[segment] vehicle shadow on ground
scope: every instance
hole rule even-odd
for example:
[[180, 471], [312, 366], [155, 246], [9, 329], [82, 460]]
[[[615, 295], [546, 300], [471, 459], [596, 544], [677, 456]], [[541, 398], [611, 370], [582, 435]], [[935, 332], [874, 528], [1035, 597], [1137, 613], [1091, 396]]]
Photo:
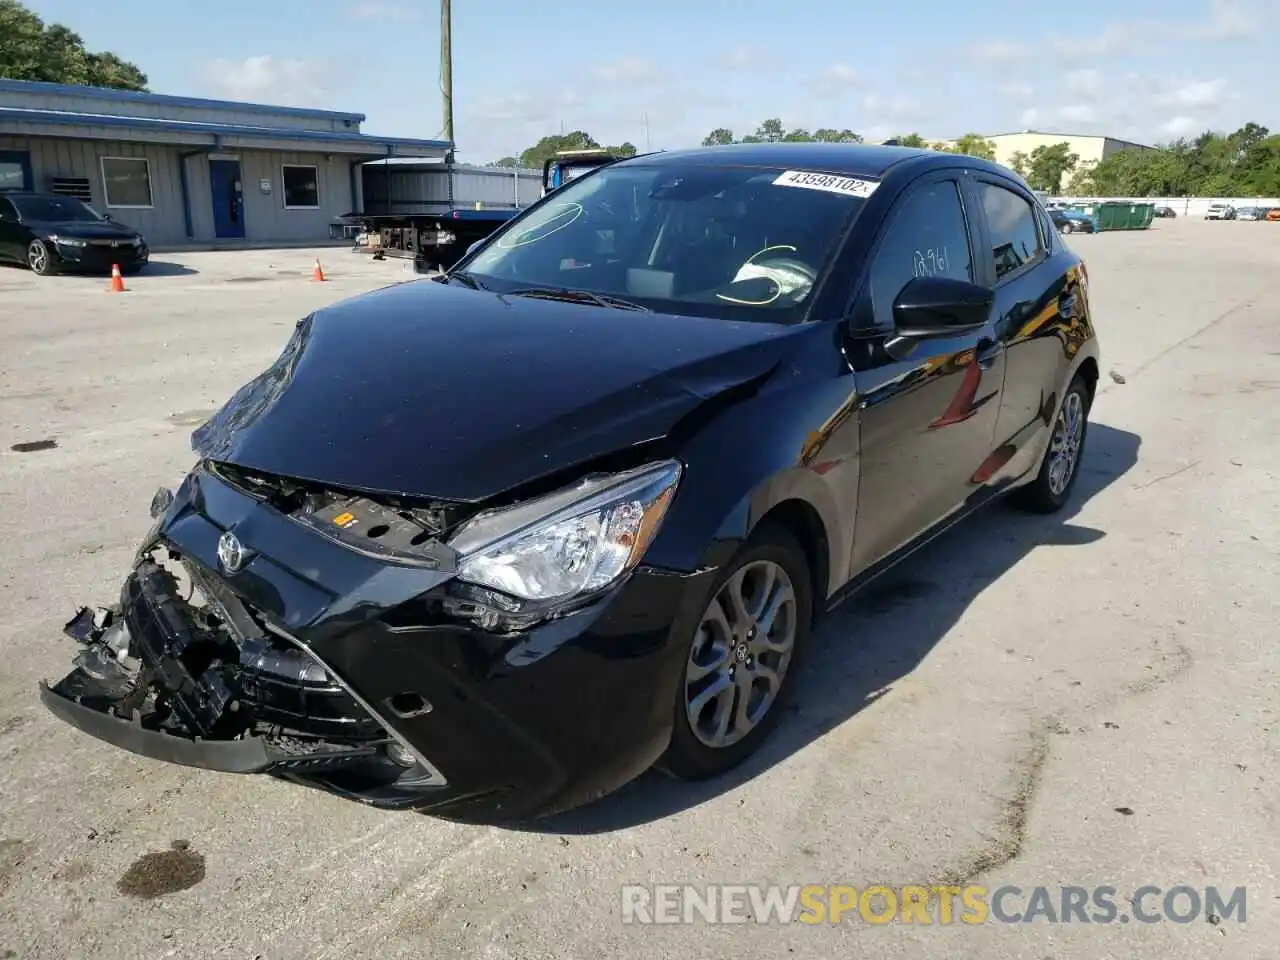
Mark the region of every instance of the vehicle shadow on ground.
[[153, 259], [149, 261], [147, 267], [135, 276], [141, 278], [187, 276], [198, 274], [199, 271], [180, 263], [165, 261], [158, 261]]
[[652, 770], [617, 792], [583, 808], [513, 828], [522, 831], [580, 835], [609, 832], [660, 819], [737, 788], [846, 721], [879, 698], [917, 666], [956, 623], [977, 596], [1038, 546], [1084, 547], [1105, 537], [1106, 532], [1070, 522], [1088, 501], [1119, 479], [1136, 464], [1141, 440], [1136, 434], [1091, 422], [1084, 457], [1070, 504], [1058, 514], [1046, 516], [1025, 513], [999, 503], [966, 519], [871, 584], [827, 618], [815, 632], [788, 711], [759, 752], [739, 768], [719, 778], [697, 783], [680, 783]]

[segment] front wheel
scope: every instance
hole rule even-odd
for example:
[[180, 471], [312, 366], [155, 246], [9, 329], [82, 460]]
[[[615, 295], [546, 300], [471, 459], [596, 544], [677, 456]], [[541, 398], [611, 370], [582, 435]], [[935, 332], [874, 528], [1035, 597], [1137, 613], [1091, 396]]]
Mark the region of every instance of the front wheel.
[[1068, 221], [1066, 221], [1059, 225], [1059, 231], [1061, 235], [1069, 235], [1074, 233], [1074, 224]]
[[1052, 513], [1061, 509], [1068, 501], [1077, 478], [1088, 429], [1089, 391], [1083, 379], [1078, 374], [1072, 381], [1056, 416], [1048, 447], [1044, 456], [1040, 470], [1034, 481], [1019, 490], [1017, 500], [1025, 508], [1037, 513]]
[[811, 625], [813, 606], [812, 579], [804, 552], [789, 531], [777, 524], [763, 523], [723, 571], [689, 647], [686, 664], [674, 701], [674, 724], [671, 744], [658, 766], [679, 779], [698, 780], [716, 776], [740, 764], [759, 748], [777, 721]]
[[29, 244], [27, 252], [27, 265], [32, 272], [40, 276], [46, 276], [55, 272], [54, 256], [45, 243], [41, 240], [35, 239]]

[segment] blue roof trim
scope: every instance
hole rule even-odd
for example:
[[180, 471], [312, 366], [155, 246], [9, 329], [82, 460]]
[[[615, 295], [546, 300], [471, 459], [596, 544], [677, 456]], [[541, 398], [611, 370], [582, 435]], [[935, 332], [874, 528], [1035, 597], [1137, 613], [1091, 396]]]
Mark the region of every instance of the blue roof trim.
[[173, 95], [34, 81], [0, 79], [0, 91], [20, 93], [44, 93], [76, 96], [120, 102], [141, 102], [159, 105], [164, 104], [177, 107], [216, 109], [332, 120], [340, 120], [361, 123], [367, 119], [364, 114], [316, 109], [178, 96]]
[[385, 147], [402, 147], [410, 149], [451, 150], [454, 145], [445, 141], [373, 136], [361, 133], [332, 132], [170, 120], [159, 120], [80, 113], [56, 112], [19, 108], [0, 107], [0, 121], [9, 120], [23, 123], [114, 127], [124, 129], [170, 131], [326, 143], [355, 143], [368, 144], [374, 153], [386, 153]]

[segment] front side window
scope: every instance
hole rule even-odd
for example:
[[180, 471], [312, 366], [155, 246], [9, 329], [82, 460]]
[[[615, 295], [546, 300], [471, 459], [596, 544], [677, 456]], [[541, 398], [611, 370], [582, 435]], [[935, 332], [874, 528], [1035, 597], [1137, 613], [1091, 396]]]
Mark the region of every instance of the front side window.
[[284, 205], [286, 209], [315, 209], [319, 207], [318, 169], [314, 166], [287, 165], [282, 168], [282, 178]]
[[888, 329], [894, 326], [892, 311], [893, 303], [904, 286], [914, 278], [922, 276], [939, 276], [973, 282], [974, 276], [965, 217], [957, 183], [947, 180], [916, 187], [894, 214], [873, 258], [869, 279], [875, 327]]
[[586, 292], [624, 299], [662, 312], [776, 322], [798, 321], [821, 274], [874, 184], [858, 179], [768, 168], [659, 163], [614, 164], [567, 184], [538, 207], [513, 221], [465, 265], [461, 275], [501, 294], [543, 288]]
[[977, 184], [982, 206], [990, 233], [997, 280], [1013, 272], [1039, 256], [1041, 249], [1034, 213], [1030, 204], [1016, 192], [985, 182]]
[[104, 191], [107, 207], [136, 208], [149, 208], [153, 206], [149, 166], [147, 158], [125, 158], [103, 157], [101, 163]]
[[81, 201], [68, 197], [41, 196], [37, 197], [16, 197], [11, 200], [24, 221], [56, 223], [61, 222], [97, 222], [104, 219], [99, 213]]

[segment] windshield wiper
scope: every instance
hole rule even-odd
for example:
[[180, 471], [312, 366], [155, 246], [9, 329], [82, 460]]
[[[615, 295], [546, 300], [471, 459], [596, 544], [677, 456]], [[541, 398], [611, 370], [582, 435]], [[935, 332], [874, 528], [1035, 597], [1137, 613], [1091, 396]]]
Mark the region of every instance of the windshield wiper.
[[464, 272], [452, 272], [439, 275], [443, 282], [448, 282], [453, 280], [457, 280], [470, 287], [477, 290], [486, 290], [490, 289], [470, 275]]
[[507, 295], [556, 300], [566, 302], [587, 303], [610, 308], [643, 312], [652, 312], [649, 308], [625, 299], [605, 294], [594, 293], [589, 291], [550, 287], [531, 287], [512, 291]]

